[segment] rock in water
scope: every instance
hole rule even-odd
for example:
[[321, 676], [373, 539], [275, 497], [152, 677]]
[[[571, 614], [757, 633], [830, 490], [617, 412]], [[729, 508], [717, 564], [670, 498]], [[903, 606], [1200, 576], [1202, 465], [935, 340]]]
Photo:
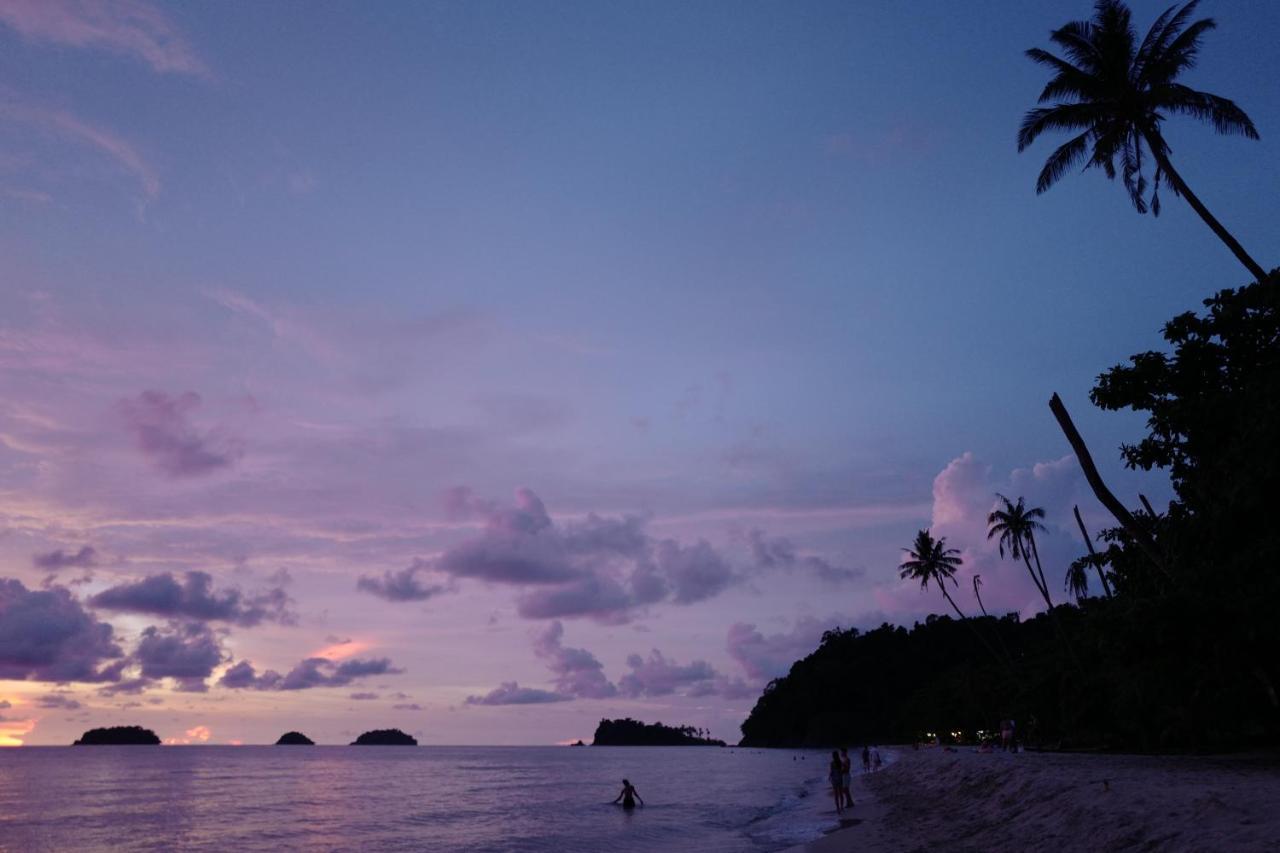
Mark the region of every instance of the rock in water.
[[314, 741], [302, 733], [295, 731], [290, 731], [280, 736], [275, 745], [314, 745]]
[[417, 740], [397, 729], [385, 729], [365, 732], [358, 737], [351, 745], [396, 745], [417, 746]]
[[162, 742], [153, 731], [137, 726], [119, 726], [106, 728], [97, 728], [86, 731], [73, 745], [157, 745]]

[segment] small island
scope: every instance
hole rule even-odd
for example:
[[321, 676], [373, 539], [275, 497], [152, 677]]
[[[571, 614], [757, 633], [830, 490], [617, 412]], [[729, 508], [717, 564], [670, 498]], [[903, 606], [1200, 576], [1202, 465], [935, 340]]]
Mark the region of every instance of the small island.
[[275, 745], [314, 745], [314, 741], [302, 733], [295, 731], [290, 731], [280, 736]]
[[648, 724], [629, 718], [616, 720], [602, 719], [597, 727], [592, 746], [726, 746], [724, 741], [710, 738], [708, 732], [691, 726], [672, 727], [659, 723]]
[[117, 726], [105, 728], [97, 728], [86, 731], [73, 745], [157, 745], [161, 743], [160, 739], [153, 731], [137, 726]]
[[398, 729], [372, 730], [361, 734], [351, 745], [389, 745], [418, 746], [417, 740], [411, 736], [406, 734]]

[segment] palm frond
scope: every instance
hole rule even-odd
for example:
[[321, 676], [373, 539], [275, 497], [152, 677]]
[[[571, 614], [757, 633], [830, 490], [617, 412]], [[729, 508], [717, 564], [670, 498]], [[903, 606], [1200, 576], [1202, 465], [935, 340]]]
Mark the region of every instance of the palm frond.
[[1037, 179], [1036, 188], [1036, 194], [1045, 192], [1065, 174], [1067, 170], [1073, 167], [1082, 159], [1086, 157], [1090, 132], [1086, 130], [1058, 148], [1046, 161]]
[[1227, 135], [1236, 134], [1257, 140], [1259, 135], [1249, 116], [1230, 99], [1192, 89], [1182, 84], [1168, 83], [1152, 90], [1153, 101], [1170, 113], [1187, 115], [1212, 124], [1216, 132]]

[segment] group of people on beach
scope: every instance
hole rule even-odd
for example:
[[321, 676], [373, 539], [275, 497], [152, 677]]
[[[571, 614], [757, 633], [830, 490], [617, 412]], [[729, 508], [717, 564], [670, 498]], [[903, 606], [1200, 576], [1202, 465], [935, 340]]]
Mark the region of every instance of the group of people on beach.
[[[829, 770], [829, 780], [832, 786], [837, 813], [843, 813], [844, 809], [854, 807], [854, 802], [851, 793], [852, 764], [846, 746], [833, 751]], [[878, 750], [864, 745], [861, 756], [864, 773], [881, 769], [882, 759]]]

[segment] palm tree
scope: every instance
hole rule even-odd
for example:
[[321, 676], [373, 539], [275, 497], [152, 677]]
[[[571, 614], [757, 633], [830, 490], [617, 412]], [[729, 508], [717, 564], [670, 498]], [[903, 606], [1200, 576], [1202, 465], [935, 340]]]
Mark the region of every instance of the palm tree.
[[1094, 563], [1093, 557], [1087, 555], [1076, 560], [1071, 563], [1066, 574], [1064, 588], [1074, 596], [1078, 603], [1088, 596], [1088, 578], [1087, 571]]
[[930, 582], [935, 583], [961, 620], [967, 619], [951, 597], [945, 586], [947, 580], [958, 586], [954, 576], [956, 570], [963, 562], [958, 555], [959, 550], [947, 548], [945, 537], [934, 540], [928, 530], [919, 530], [911, 548], [904, 550], [908, 557], [899, 566], [901, 579], [919, 580], [922, 588], [927, 588]]
[[927, 588], [930, 582], [935, 583], [963, 623], [969, 627], [991, 655], [1005, 664], [1009, 669], [1011, 676], [1016, 680], [1011, 659], [1000, 655], [966, 617], [951, 597], [945, 585], [948, 580], [958, 587], [954, 572], [963, 564], [958, 550], [947, 548], [945, 537], [934, 539], [928, 530], [919, 530], [911, 548], [905, 549], [907, 557], [899, 566], [900, 577], [904, 579], [919, 580], [922, 588]]
[[[1039, 520], [1045, 517], [1044, 509], [1037, 507], [1025, 507], [1024, 497], [1018, 497], [1016, 505], [1002, 494], [997, 493], [997, 497], [1003, 504], [1003, 508], [994, 509], [988, 516], [987, 522], [989, 526], [988, 540], [998, 536], [999, 554], [1003, 558], [1007, 549], [1013, 559], [1023, 559], [1033, 582], [1051, 610], [1053, 605], [1038, 555], [1034, 535], [1037, 530], [1047, 530]], [[1033, 571], [1031, 563], [1033, 557], [1036, 565]]]
[[1051, 153], [1037, 179], [1036, 193], [1042, 193], [1059, 180], [1066, 171], [1084, 161], [1084, 168], [1099, 167], [1113, 180], [1118, 172], [1134, 206], [1141, 213], [1147, 212], [1144, 150], [1155, 160], [1150, 206], [1152, 214], [1159, 215], [1159, 187], [1162, 179], [1187, 202], [1260, 283], [1268, 278], [1263, 270], [1189, 188], [1169, 159], [1171, 150], [1162, 133], [1161, 123], [1169, 115], [1186, 115], [1212, 124], [1216, 132], [1258, 139], [1258, 133], [1247, 114], [1231, 100], [1187, 87], [1175, 81], [1182, 72], [1194, 67], [1203, 35], [1217, 25], [1210, 17], [1187, 24], [1199, 0], [1168, 8], [1155, 22], [1141, 43], [1137, 44], [1129, 8], [1119, 0], [1098, 0], [1091, 21], [1073, 21], [1051, 32], [1049, 39], [1061, 49], [1065, 59], [1036, 47], [1025, 52], [1032, 61], [1049, 67], [1054, 74], [1037, 101], [1043, 105], [1027, 111], [1018, 133], [1018, 151], [1025, 150], [1046, 130], [1064, 130], [1079, 133]]
[[981, 579], [980, 575], [975, 574], [972, 580], [975, 597], [984, 616], [989, 616], [982, 602], [980, 594]]

